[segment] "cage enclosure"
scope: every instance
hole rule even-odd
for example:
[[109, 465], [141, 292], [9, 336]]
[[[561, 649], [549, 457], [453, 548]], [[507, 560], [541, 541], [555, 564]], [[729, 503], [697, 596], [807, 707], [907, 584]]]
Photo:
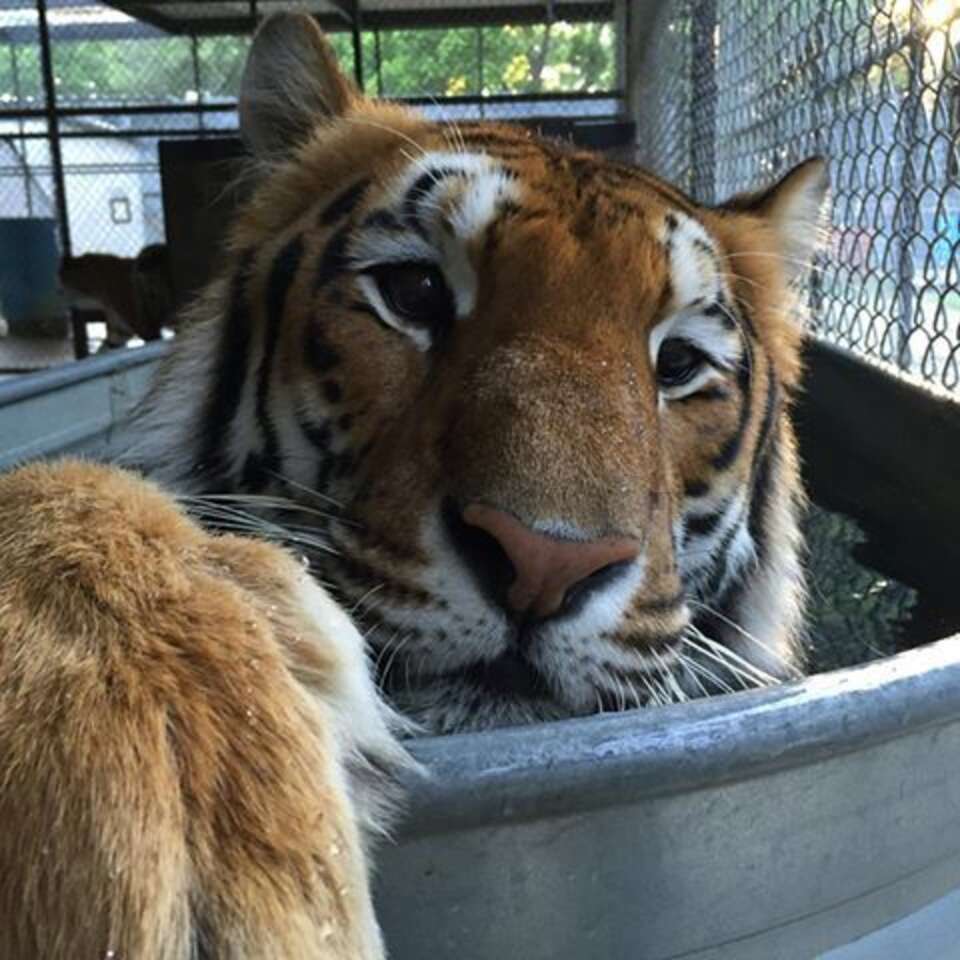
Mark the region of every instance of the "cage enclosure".
[[[522, 116], [577, 140], [620, 131], [598, 145], [623, 151], [626, 129], [633, 156], [708, 204], [766, 182], [813, 153], [829, 158], [833, 198], [831, 242], [816, 264], [809, 290], [810, 340], [805, 383], [795, 408], [807, 485], [813, 674], [805, 681], [680, 705], [489, 733], [421, 739], [411, 746], [431, 776], [410, 781], [409, 812], [379, 856], [378, 910], [392, 958], [621, 960], [954, 957], [960, 937], [960, 641], [960, 466], [960, 84], [960, 5], [950, 0], [646, 0], [599, 4], [369, 2], [309, 4], [338, 38], [368, 90], [397, 95], [436, 92], [390, 88], [390, 30], [475, 30], [476, 50], [492, 42], [491, 25], [589, 21], [610, 28], [609, 61], [585, 98], [534, 91], [450, 93], [425, 105], [443, 115]], [[142, 392], [163, 344], [110, 355], [0, 385], [0, 465], [66, 450], [111, 456], [123, 418]], [[257, 12], [244, 3], [158, 3], [112, 3], [139, 24], [193, 41], [249, 28]], [[205, 206], [182, 177], [164, 196], [167, 238], [208, 235], [189, 216]], [[213, 116], [234, 109], [230, 98], [206, 103], [200, 82], [200, 104], [178, 112], [177, 136], [234, 132]], [[234, 155], [233, 145], [164, 145], [170, 169]]]

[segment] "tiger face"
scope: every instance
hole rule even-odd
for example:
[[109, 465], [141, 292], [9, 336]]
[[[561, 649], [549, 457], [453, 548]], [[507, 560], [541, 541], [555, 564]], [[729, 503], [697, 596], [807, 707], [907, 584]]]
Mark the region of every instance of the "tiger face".
[[651, 174], [537, 138], [518, 127], [482, 123], [447, 126], [355, 93], [310, 19], [288, 15], [268, 20], [253, 45], [240, 104], [243, 131], [260, 163], [259, 187], [234, 226], [230, 266], [197, 304], [153, 393], [142, 427], [148, 460], [161, 475], [197, 490], [289, 497], [303, 505], [303, 516], [275, 515], [293, 540], [308, 540], [312, 568], [363, 628], [384, 689], [402, 710], [434, 731], [474, 729], [666, 702], [786, 676], [799, 665], [802, 585], [796, 517], [802, 498], [788, 404], [799, 377], [801, 331], [791, 311], [791, 285], [814, 251], [826, 186], [823, 164], [808, 161], [765, 192], [706, 209]]

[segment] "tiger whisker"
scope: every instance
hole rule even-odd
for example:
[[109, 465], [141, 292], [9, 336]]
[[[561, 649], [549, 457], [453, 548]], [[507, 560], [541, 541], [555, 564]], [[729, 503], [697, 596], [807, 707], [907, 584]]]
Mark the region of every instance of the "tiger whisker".
[[187, 498], [182, 498], [190, 513], [199, 519], [215, 523], [218, 528], [252, 535], [283, 544], [294, 543], [332, 554], [338, 553], [327, 539], [318, 537], [310, 532], [312, 528], [299, 528], [275, 523], [265, 517], [220, 504], [205, 503], [201, 497], [191, 504], [186, 503]]
[[388, 650], [392, 650], [390, 657], [380, 673], [380, 665], [382, 653], [377, 659], [376, 665], [381, 684], [385, 684], [401, 650], [407, 645], [414, 635], [408, 632], [404, 633], [398, 629], [382, 648], [384, 652]]
[[704, 643], [721, 657], [727, 659], [729, 669], [734, 669], [734, 665], [746, 675], [753, 676], [760, 683], [764, 685], [774, 685], [779, 682], [777, 678], [768, 672], [763, 670], [744, 658], [728, 647], [701, 634], [700, 642]]
[[277, 471], [268, 470], [267, 472], [280, 481], [312, 497], [314, 497], [340, 509], [344, 509], [344, 503], [293, 479]]
[[773, 659], [781, 664], [794, 678], [799, 679], [803, 674], [796, 666], [792, 664], [780, 653], [748, 631], [735, 621], [713, 608], [708, 604], [691, 598], [688, 602], [692, 605], [715, 617], [725, 624], [733, 629], [745, 639], [759, 647]]
[[723, 693], [732, 693], [736, 690], [731, 686], [721, 677], [715, 673], [704, 664], [691, 657], [686, 656], [685, 659], [687, 665], [690, 670], [699, 677], [702, 677], [709, 683], [720, 689]]
[[664, 682], [671, 691], [673, 695], [673, 702], [681, 703], [685, 702], [689, 699], [677, 682], [676, 678], [672, 669], [665, 661], [658, 651], [654, 649], [651, 651], [654, 658], [660, 667]]
[[779, 682], [776, 678], [751, 664], [723, 645], [709, 638], [695, 627], [691, 627], [683, 642], [692, 649], [721, 667], [741, 683], [744, 689], [760, 686], [769, 686]]
[[366, 591], [354, 602], [349, 611], [351, 618], [358, 614], [362, 616], [363, 606], [385, 586], [381, 583], [374, 586]]
[[288, 498], [277, 496], [253, 494], [206, 494], [181, 497], [182, 501], [190, 503], [215, 505], [224, 504], [245, 504], [265, 510], [271, 510], [297, 512], [327, 520], [340, 520], [337, 515], [310, 507]]
[[696, 686], [702, 696], [705, 697], [709, 696], [707, 689], [704, 686], [694, 668], [694, 665], [689, 658], [681, 653], [679, 656], [679, 663], [685, 674]]

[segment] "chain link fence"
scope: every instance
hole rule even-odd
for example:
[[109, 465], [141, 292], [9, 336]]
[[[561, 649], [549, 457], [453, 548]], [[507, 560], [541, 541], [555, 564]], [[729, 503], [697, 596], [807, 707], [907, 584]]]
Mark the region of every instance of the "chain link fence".
[[[809, 307], [813, 334], [897, 373], [955, 395], [960, 389], [960, 72], [960, 2], [945, 0], [675, 0], [664, 5], [635, 82], [638, 104], [638, 159], [709, 204], [771, 182], [809, 155], [821, 155], [829, 160], [832, 189], [832, 236], [812, 275]], [[894, 653], [907, 638], [917, 592], [865, 566], [858, 557], [866, 537], [853, 519], [812, 506], [805, 520], [810, 587], [811, 670], [817, 673]]]
[[678, 181], [702, 201], [715, 202], [773, 179], [807, 156], [818, 154], [830, 160], [833, 200], [831, 245], [819, 262], [811, 292], [813, 330], [818, 336], [930, 385], [952, 391], [960, 389], [960, 146], [960, 4], [951, 0], [680, 0], [666, 5], [650, 45], [655, 54], [641, 65], [639, 100], [652, 108], [640, 116], [641, 161]]

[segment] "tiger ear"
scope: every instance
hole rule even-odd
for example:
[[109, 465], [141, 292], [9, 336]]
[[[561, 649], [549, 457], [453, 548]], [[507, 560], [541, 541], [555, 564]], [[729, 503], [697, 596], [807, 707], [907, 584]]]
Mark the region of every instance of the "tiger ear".
[[319, 122], [345, 114], [359, 95], [353, 84], [341, 71], [331, 45], [311, 16], [297, 13], [278, 13], [266, 18], [254, 36], [243, 74], [239, 103], [240, 129], [243, 138], [256, 156], [265, 159], [277, 159], [289, 154], [293, 148], [306, 139]]
[[755, 193], [738, 195], [723, 205], [722, 209], [733, 212], [748, 213], [765, 219], [770, 222], [780, 243], [780, 250], [785, 260], [785, 271], [788, 281], [793, 282], [808, 269], [815, 253], [825, 242], [828, 224], [829, 171], [826, 161], [821, 158], [811, 158], [795, 167], [770, 188]]

